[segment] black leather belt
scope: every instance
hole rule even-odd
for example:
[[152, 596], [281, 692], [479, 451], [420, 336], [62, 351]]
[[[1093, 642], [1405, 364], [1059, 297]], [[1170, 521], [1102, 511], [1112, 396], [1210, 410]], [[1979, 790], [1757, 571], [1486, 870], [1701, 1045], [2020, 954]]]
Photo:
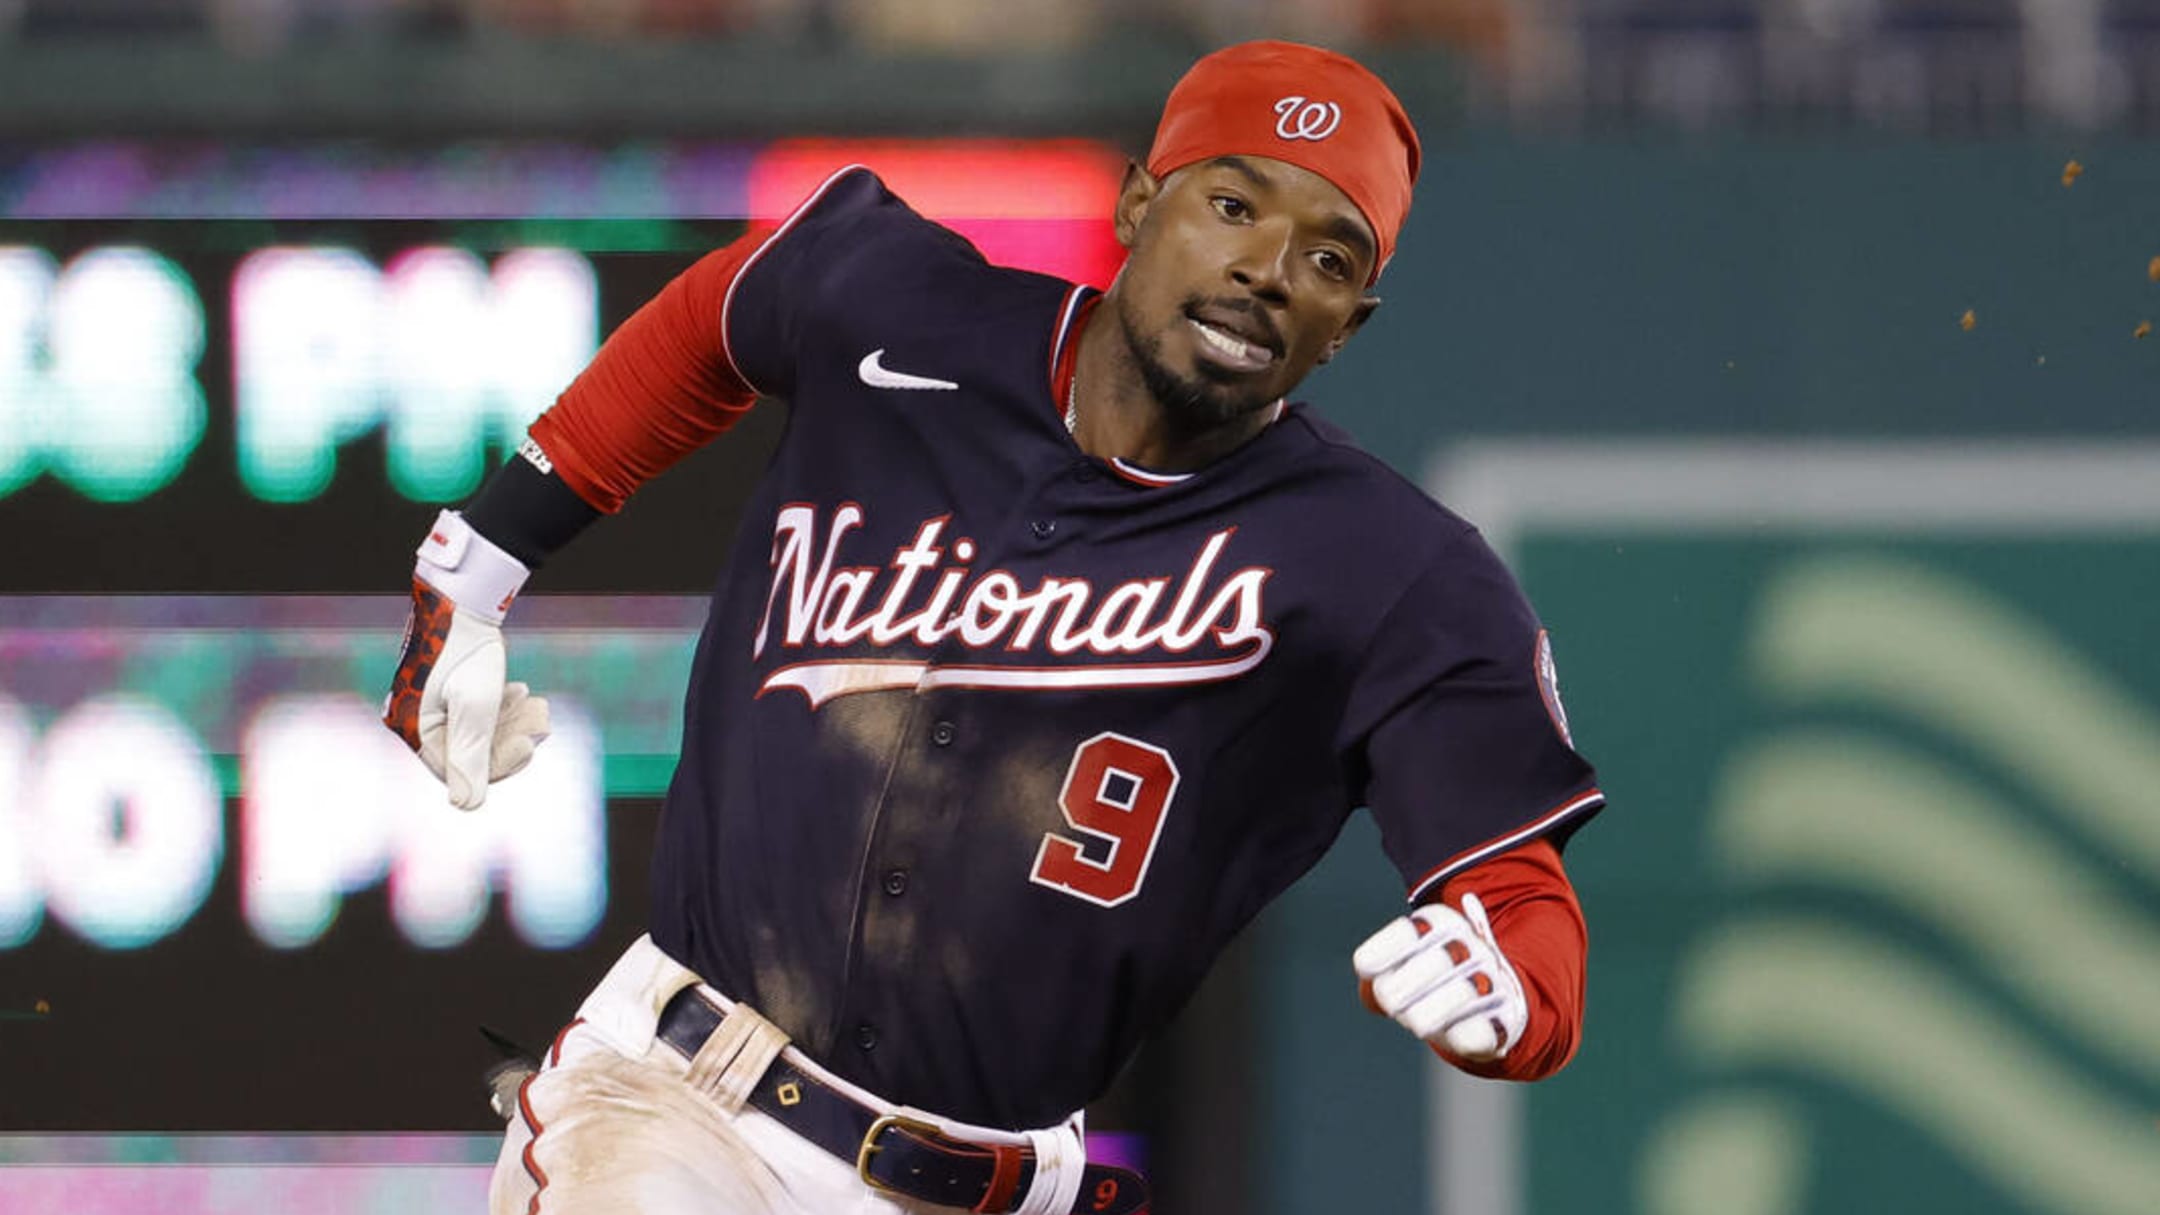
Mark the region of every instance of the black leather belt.
[[[972, 1143], [946, 1136], [933, 1125], [868, 1107], [789, 1063], [784, 1056], [775, 1060], [753, 1088], [748, 1103], [841, 1160], [853, 1163], [867, 1185], [926, 1202], [986, 1213], [1012, 1212], [1034, 1178], [1036, 1162], [1032, 1148]], [[1081, 1215], [1143, 1215], [1148, 1201], [1146, 1181], [1135, 1171], [1088, 1163], [1072, 1211]], [[694, 1059], [725, 1015], [693, 988], [685, 988], [662, 1009], [657, 1035], [687, 1059]]]

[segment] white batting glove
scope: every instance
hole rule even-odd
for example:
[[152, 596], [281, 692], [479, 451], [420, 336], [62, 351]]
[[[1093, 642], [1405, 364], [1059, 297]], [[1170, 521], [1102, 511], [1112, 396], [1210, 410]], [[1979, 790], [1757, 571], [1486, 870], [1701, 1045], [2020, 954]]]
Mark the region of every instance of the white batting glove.
[[525, 768], [549, 730], [547, 701], [531, 695], [525, 683], [506, 683], [506, 656], [499, 625], [530, 571], [519, 561], [474, 531], [456, 512], [443, 511], [419, 549], [412, 590], [413, 604], [400, 663], [385, 704], [383, 722], [416, 752], [434, 775], [445, 782], [451, 804], [468, 811], [484, 804], [488, 784]]
[[1425, 905], [1387, 924], [1356, 949], [1352, 961], [1358, 977], [1369, 984], [1374, 1004], [1420, 1039], [1444, 1047], [1451, 1055], [1474, 1063], [1501, 1059], [1521, 1037], [1528, 1022], [1528, 1007], [1518, 975], [1497, 947], [1486, 912], [1475, 894], [1464, 894], [1461, 913], [1442, 904]]

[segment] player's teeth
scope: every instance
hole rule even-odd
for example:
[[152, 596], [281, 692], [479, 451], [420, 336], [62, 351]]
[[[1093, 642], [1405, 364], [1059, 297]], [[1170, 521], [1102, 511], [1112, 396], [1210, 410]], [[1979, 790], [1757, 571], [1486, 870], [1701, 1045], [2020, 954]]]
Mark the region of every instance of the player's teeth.
[[1267, 361], [1271, 356], [1270, 352], [1231, 336], [1204, 322], [1196, 322], [1196, 328], [1210, 344], [1228, 356], [1241, 362], [1258, 363]]

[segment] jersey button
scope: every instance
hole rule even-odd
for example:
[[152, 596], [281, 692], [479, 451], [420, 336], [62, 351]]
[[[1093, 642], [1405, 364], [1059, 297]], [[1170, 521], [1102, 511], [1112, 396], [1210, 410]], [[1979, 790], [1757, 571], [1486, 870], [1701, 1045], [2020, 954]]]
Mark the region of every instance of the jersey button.
[[1092, 466], [1082, 465], [1074, 469], [1071, 474], [1072, 480], [1079, 483], [1090, 483], [1097, 479], [1098, 473]]
[[957, 727], [949, 721], [939, 721], [931, 729], [931, 739], [934, 744], [940, 747], [950, 746], [957, 738]]
[[863, 1022], [856, 1027], [856, 1040], [858, 1045], [863, 1051], [873, 1050], [877, 1043], [878, 1035], [874, 1026], [867, 1022]]
[[883, 889], [888, 895], [896, 897], [903, 895], [907, 889], [909, 880], [907, 871], [903, 869], [893, 869], [886, 873], [883, 882]]
[[1055, 534], [1057, 524], [1054, 520], [1035, 520], [1028, 525], [1034, 537], [1039, 541], [1045, 541]]

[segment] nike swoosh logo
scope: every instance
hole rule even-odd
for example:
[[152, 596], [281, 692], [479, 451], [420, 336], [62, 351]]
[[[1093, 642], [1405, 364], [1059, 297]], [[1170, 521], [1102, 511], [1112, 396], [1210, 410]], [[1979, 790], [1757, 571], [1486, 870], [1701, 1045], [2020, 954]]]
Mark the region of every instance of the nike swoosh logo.
[[956, 390], [959, 386], [956, 382], [888, 370], [880, 362], [886, 351], [881, 348], [871, 352], [862, 359], [858, 367], [858, 374], [863, 383], [872, 387], [915, 390]]

